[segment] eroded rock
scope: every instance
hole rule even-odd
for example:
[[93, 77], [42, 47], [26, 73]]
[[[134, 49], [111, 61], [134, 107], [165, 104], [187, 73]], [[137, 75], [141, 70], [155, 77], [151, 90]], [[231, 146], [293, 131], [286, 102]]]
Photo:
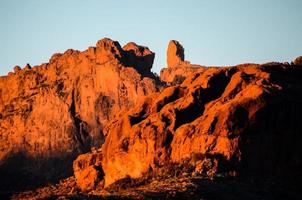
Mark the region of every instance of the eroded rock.
[[[123, 50], [118, 42], [106, 38], [97, 42], [96, 47], [91, 47], [82, 52], [70, 49], [63, 53], [54, 54], [48, 63], [32, 67], [26, 64], [25, 69], [15, 68], [15, 73], [0, 78], [0, 170], [3, 187], [8, 187], [10, 182], [15, 185], [14, 181], [23, 182], [26, 186], [28, 182], [37, 183], [41, 180], [48, 182], [72, 174], [72, 162], [78, 154], [87, 152], [93, 147], [100, 147], [104, 140], [103, 127], [120, 112], [134, 106], [147, 95], [156, 92], [158, 89], [156, 77], [146, 76], [150, 71], [155, 54], [145, 47], [135, 46]], [[130, 48], [140, 50], [132, 54], [127, 53]], [[18, 170], [9, 175], [8, 171], [14, 170], [17, 166]], [[134, 61], [131, 65], [126, 64], [129, 60]], [[138, 70], [143, 67], [144, 74]], [[31, 177], [35, 180], [26, 180]], [[90, 174], [94, 173], [91, 168]], [[16, 180], [12, 177], [16, 175]]]
[[183, 46], [177, 41], [175, 40], [171, 40], [168, 45], [167, 52], [167, 66], [170, 67], [176, 67], [180, 65], [184, 62], [185, 57], [184, 50]]
[[160, 78], [161, 80], [169, 85], [175, 85], [180, 84], [178, 80], [182, 80], [186, 78], [188, 76], [194, 73], [204, 71], [205, 67], [199, 66], [201, 65], [192, 64], [188, 61], [185, 61], [185, 55], [183, 46], [177, 41], [173, 40], [171, 40], [168, 45], [167, 52], [167, 68], [165, 68], [161, 69], [160, 74]]
[[103, 156], [99, 166], [103, 168], [104, 174], [105, 187], [121, 179], [129, 177], [138, 178], [151, 171], [155, 171], [173, 166], [188, 166], [187, 162], [191, 167], [182, 168], [183, 173], [201, 174], [205, 176], [234, 176], [249, 177], [255, 179], [288, 182], [294, 185], [298, 184], [295, 180], [302, 166], [302, 161], [295, 159], [302, 156], [300, 131], [302, 120], [296, 115], [302, 111], [302, 94], [301, 69], [280, 63], [271, 63], [262, 65], [248, 64], [222, 68], [206, 68], [201, 72], [192, 74], [185, 79], [182, 84], [166, 88], [161, 92], [146, 97], [145, 101], [110, 123], [105, 127], [106, 137], [105, 142], [100, 150]]

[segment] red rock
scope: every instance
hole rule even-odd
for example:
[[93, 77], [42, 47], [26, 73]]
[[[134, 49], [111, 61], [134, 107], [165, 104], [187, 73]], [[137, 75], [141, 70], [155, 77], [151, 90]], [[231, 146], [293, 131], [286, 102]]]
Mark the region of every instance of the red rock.
[[184, 51], [184, 49], [181, 44], [177, 41], [173, 40], [171, 40], [168, 45], [167, 52], [167, 66], [169, 67], [161, 69], [160, 74], [160, 78], [161, 80], [169, 85], [173, 85], [178, 84], [177, 78], [181, 77], [185, 78], [194, 73], [201, 72], [205, 70], [206, 68], [199, 65], [193, 64], [192, 64], [188, 61], [183, 60], [185, 56]]
[[138, 178], [151, 171], [156, 171], [172, 165], [180, 165], [188, 159], [195, 169], [192, 173], [199, 173], [211, 177], [221, 174], [234, 176], [249, 177], [255, 179], [279, 181], [283, 182], [292, 181], [295, 186], [295, 177], [299, 175], [302, 161], [298, 158], [302, 157], [302, 152], [300, 148], [302, 141], [299, 135], [302, 124], [298, 115], [302, 110], [301, 93], [302, 83], [300, 78], [302, 74], [302, 69], [279, 63], [270, 63], [262, 65], [249, 64], [220, 68], [205, 68], [201, 72], [192, 74], [184, 80], [182, 84], [164, 89], [160, 93], [156, 93], [146, 97], [145, 101], [114, 120], [105, 127], [106, 139], [100, 150], [102, 161], [93, 166], [98, 166], [104, 171], [104, 182], [106, 187], [118, 180], [128, 177]]
[[27, 63], [25, 67], [23, 68], [26, 70], [30, 70], [32, 68], [30, 64]]
[[14, 72], [17, 73], [20, 71], [21, 71], [21, 70], [20, 66], [15, 66], [14, 68]]
[[96, 167], [100, 165], [101, 158], [101, 154], [96, 153], [89, 154], [85, 154], [81, 155], [74, 161], [73, 166], [74, 172], [78, 186], [81, 190], [92, 190], [98, 188], [102, 188], [104, 185], [103, 177], [104, 175], [102, 169], [98, 167]]
[[[131, 55], [121, 48], [118, 42], [106, 38], [97, 42], [96, 46], [82, 52], [70, 49], [61, 54], [54, 54], [48, 63], [31, 68], [29, 64], [22, 70], [14, 69], [19, 72], [0, 78], [0, 163], [4, 163], [0, 168], [1, 178], [16, 167], [18, 161], [18, 169], [11, 175], [7, 176], [8, 181], [14, 182], [12, 176], [21, 180], [18, 174], [26, 172], [25, 177], [46, 177], [47, 181], [56, 179], [71, 173], [71, 163], [77, 155], [89, 151], [91, 147], [100, 147], [104, 140], [103, 129], [107, 122], [120, 112], [133, 106], [147, 95], [157, 91], [156, 79], [146, 76], [138, 70], [138, 66], [127, 66], [127, 60], [132, 60]], [[154, 54], [146, 48], [141, 52], [136, 53], [134, 60], [139, 60], [140, 66], [145, 66], [144, 71], [151, 73], [150, 69], [153, 62]], [[152, 59], [144, 57], [151, 55]]]
[[125, 50], [126, 61], [128, 66], [130, 66], [134, 67], [139, 71], [144, 74], [146, 74], [150, 73], [153, 64], [155, 53], [154, 53], [148, 49], [150, 48], [144, 46], [140, 46], [133, 42], [130, 42], [123, 47], [124, 52]]
[[184, 49], [182, 45], [177, 41], [173, 40], [172, 39], [169, 43], [167, 51], [167, 66], [170, 67], [176, 67], [180, 65], [184, 62], [185, 55], [184, 54]]
[[105, 38], [97, 42], [94, 56], [95, 54], [96, 63], [101, 65], [106, 63], [107, 62], [111, 62], [118, 63], [123, 57], [123, 51], [119, 43], [108, 38]]

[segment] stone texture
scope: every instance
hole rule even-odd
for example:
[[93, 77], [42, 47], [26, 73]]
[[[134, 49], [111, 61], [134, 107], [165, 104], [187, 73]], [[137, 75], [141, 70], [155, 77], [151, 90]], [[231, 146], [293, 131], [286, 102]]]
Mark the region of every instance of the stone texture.
[[206, 68], [199, 65], [193, 64], [192, 64], [188, 61], [184, 60], [185, 56], [184, 49], [182, 45], [177, 41], [173, 40], [171, 40], [168, 45], [167, 52], [167, 68], [165, 68], [161, 69], [160, 73], [160, 77], [161, 81], [168, 84], [169, 85], [173, 85], [178, 84], [178, 83], [177, 79], [179, 78], [183, 79], [190, 75], [191, 74], [198, 72], [204, 71]]
[[177, 41], [173, 40], [171, 40], [168, 45], [167, 52], [167, 66], [170, 67], [176, 67], [180, 65], [184, 62], [185, 57], [184, 50], [183, 46]]
[[[91, 147], [100, 147], [104, 140], [103, 127], [117, 114], [125, 109], [133, 107], [147, 95], [157, 91], [156, 78], [151, 72], [154, 55], [148, 48], [135, 45], [129, 45], [123, 50], [118, 42], [106, 38], [97, 42], [96, 47], [91, 47], [82, 52], [70, 49], [63, 53], [54, 54], [48, 63], [32, 67], [28, 63], [22, 70], [18, 67], [14, 68], [15, 73], [11, 73], [7, 76], [0, 77], [0, 171], [2, 179], [1, 184], [6, 185], [10, 182], [22, 182], [22, 177], [34, 179], [33, 183], [37, 183], [41, 179], [46, 182], [72, 174], [72, 160], [79, 154], [89, 151]], [[128, 54], [131, 49], [135, 49], [134, 54]], [[139, 69], [143, 67], [144, 75]], [[11, 170], [17, 167], [16, 171]]]
[[91, 190], [99, 188], [97, 187], [101, 188], [105, 185], [104, 184], [103, 178], [104, 174], [100, 167], [96, 167], [102, 163], [100, 163], [102, 159], [101, 154], [100, 154], [96, 152], [92, 152], [94, 153], [80, 155], [74, 162], [73, 167], [75, 177], [79, 188], [84, 191], [87, 190]]
[[126, 61], [128, 66], [132, 66], [134, 67], [140, 72], [145, 75], [149, 75], [150, 74], [154, 59], [155, 55], [156, 54], [151, 51], [150, 51], [148, 47], [142, 46], [140, 46], [133, 42], [130, 42], [123, 47], [124, 52], [125, 50]]
[[138, 178], [151, 171], [155, 172], [166, 168], [189, 162], [194, 169], [192, 174], [200, 174], [204, 176], [237, 176], [263, 180], [280, 181], [284, 184], [288, 182], [298, 187], [298, 183], [296, 177], [301, 175], [300, 170], [302, 166], [302, 152], [300, 147], [302, 143], [300, 133], [302, 122], [299, 114], [302, 110], [302, 83], [301, 79], [302, 71], [300, 67], [279, 63], [270, 63], [262, 65], [249, 64], [220, 68], [207, 68], [198, 73], [194, 73], [187, 77], [182, 84], [166, 88], [162, 92], [149, 95], [143, 102], [114, 120], [105, 127], [106, 140], [98, 154], [102, 157], [102, 161], [94, 165], [103, 169], [104, 175], [105, 187], [121, 179], [129, 177]]

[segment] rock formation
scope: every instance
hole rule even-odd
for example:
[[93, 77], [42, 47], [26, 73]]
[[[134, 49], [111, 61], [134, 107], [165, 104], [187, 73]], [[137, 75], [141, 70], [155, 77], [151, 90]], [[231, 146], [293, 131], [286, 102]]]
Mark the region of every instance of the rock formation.
[[146, 75], [150, 75], [151, 70], [153, 63], [155, 55], [153, 52], [148, 49], [148, 47], [140, 46], [133, 42], [129, 42], [131, 43], [126, 44], [123, 48], [125, 52], [126, 61], [128, 64], [129, 65], [135, 67], [137, 71], [138, 71], [142, 74]]
[[[287, 186], [302, 188], [300, 181], [302, 162], [301, 138], [302, 120], [299, 116], [302, 111], [302, 79], [301, 56], [291, 63], [244, 64], [231, 67], [203, 67], [191, 64], [184, 60], [184, 49], [177, 41], [170, 41], [168, 49], [168, 67], [162, 70], [160, 79], [167, 84], [165, 88], [151, 70], [155, 54], [146, 47], [131, 42], [122, 47], [115, 41], [106, 38], [97, 42], [96, 47], [91, 47], [82, 52], [70, 49], [62, 54], [58, 53], [53, 55], [48, 63], [37, 66], [14, 67], [14, 71], [0, 78], [0, 189], [10, 190], [34, 184], [39, 185], [71, 175], [73, 166], [74, 176], [59, 183], [55, 189], [51, 186], [50, 195], [64, 187], [69, 188], [69, 184], [75, 185], [86, 193], [96, 189], [108, 188], [114, 184], [149, 179], [162, 174], [169, 177], [178, 177], [184, 174], [191, 178], [237, 177], [272, 183], [281, 183]], [[71, 193], [78, 194], [78, 189], [73, 186]]]
[[297, 57], [293, 62], [293, 65], [300, 65], [301, 67], [302, 63], [302, 56]]
[[[149, 95], [143, 102], [114, 120], [105, 127], [106, 141], [98, 152], [90, 153], [80, 156], [74, 163], [75, 176], [78, 184], [83, 190], [93, 188], [106, 187], [115, 182], [127, 178], [138, 178], [152, 172], [156, 174], [163, 170], [173, 173], [173, 168], [178, 165], [184, 172], [208, 177], [219, 176], [246, 177], [263, 180], [269, 180], [275, 182], [290, 183], [296, 187], [301, 186], [295, 177], [301, 177], [302, 157], [300, 129], [302, 129], [302, 121], [298, 114], [302, 112], [302, 68], [295, 65], [277, 63], [259, 64], [245, 64], [232, 67], [216, 68], [206, 68], [187, 77], [182, 84], [168, 87], [161, 92]], [[82, 179], [94, 173], [97, 177], [86, 178], [83, 183]]]
[[175, 40], [171, 40], [168, 45], [167, 52], [167, 68], [163, 68], [160, 73], [160, 78], [161, 80], [169, 85], [174, 85], [180, 83], [186, 77], [193, 73], [200, 72], [204, 70], [205, 68], [198, 65], [192, 64], [188, 61], [184, 60], [185, 56], [184, 49], [182, 45], [177, 41]]
[[82, 52], [70, 49], [63, 53], [54, 54], [48, 63], [33, 67], [28, 64], [22, 69], [18, 66], [14, 67], [14, 72], [0, 78], [0, 165], [1, 187], [8, 187], [12, 182], [15, 188], [31, 181], [38, 184], [42, 181], [56, 180], [72, 173], [71, 162], [78, 154], [87, 152], [93, 147], [100, 147], [103, 142], [103, 127], [117, 114], [125, 109], [133, 107], [147, 95], [157, 91], [156, 78], [150, 70], [153, 63], [154, 53], [146, 47], [139, 46], [134, 43], [127, 44], [123, 50], [118, 42], [106, 38], [97, 42], [96, 47], [91, 47]]
[[172, 40], [171, 40], [168, 45], [167, 54], [167, 66], [170, 67], [176, 67], [184, 63], [185, 56], [184, 52], [184, 48], [183, 47], [178, 41]]

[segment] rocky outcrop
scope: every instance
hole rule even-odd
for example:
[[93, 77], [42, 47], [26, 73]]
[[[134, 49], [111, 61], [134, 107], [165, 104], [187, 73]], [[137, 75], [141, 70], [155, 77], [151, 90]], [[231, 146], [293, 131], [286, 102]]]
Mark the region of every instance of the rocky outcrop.
[[[140, 104], [114, 120], [106, 126], [105, 131], [106, 138], [105, 142], [97, 154], [101, 161], [92, 164], [87, 158], [83, 170], [98, 168], [103, 176], [98, 176], [105, 187], [119, 180], [127, 178], [139, 178], [151, 172], [157, 173], [163, 169], [168, 173], [174, 173], [175, 166], [179, 166], [182, 172], [209, 177], [218, 176], [237, 176], [263, 180], [271, 180], [275, 182], [290, 183], [296, 187], [300, 186], [296, 178], [301, 176], [302, 158], [300, 131], [302, 127], [302, 121], [298, 114], [302, 112], [302, 83], [301, 79], [302, 69], [295, 65], [276, 63], [270, 63], [262, 65], [249, 64], [220, 68], [207, 68], [198, 73], [193, 73], [184, 80], [182, 84], [166, 88], [162, 92], [150, 95]], [[95, 188], [100, 187], [93, 182], [96, 178], [90, 178], [89, 188]], [[82, 175], [75, 174], [79, 186], [82, 184], [81, 179]], [[80, 156], [74, 163], [76, 167], [83, 160]]]
[[199, 65], [192, 64], [188, 61], [185, 61], [185, 55], [183, 46], [177, 41], [175, 40], [171, 40], [168, 45], [167, 52], [167, 68], [163, 68], [160, 72], [160, 78], [161, 80], [169, 85], [176, 85], [182, 82], [185, 78], [191, 74], [198, 72], [202, 72], [206, 68]]
[[171, 40], [168, 45], [167, 54], [167, 66], [170, 67], [176, 67], [183, 64], [184, 62], [185, 57], [184, 50], [183, 46], [177, 41], [175, 40]]
[[126, 44], [123, 48], [125, 52], [126, 61], [128, 66], [132, 66], [138, 71], [146, 76], [151, 75], [153, 75], [154, 74], [150, 74], [154, 59], [155, 55], [156, 54], [151, 51], [150, 51], [148, 47], [143, 46], [139, 46], [135, 43], [133, 42], [129, 42], [131, 43]]
[[[15, 188], [19, 182], [22, 186], [30, 181], [39, 184], [39, 180], [44, 181], [56, 180], [72, 173], [71, 167], [72, 161], [77, 155], [88, 151], [93, 147], [100, 147], [104, 140], [103, 127], [117, 114], [125, 109], [133, 107], [147, 95], [157, 91], [156, 78], [150, 70], [153, 64], [154, 54], [148, 48], [131, 43], [122, 48], [118, 42], [106, 38], [97, 42], [96, 47], [91, 47], [82, 52], [70, 49], [62, 54], [58, 53], [53, 55], [48, 63], [32, 67], [28, 64], [22, 69], [16, 65], [14, 72], [0, 78], [0, 166], [1, 186], [8, 186], [12, 181]], [[30, 179], [23, 179], [25, 177]]]
[[171, 68], [170, 67], [161, 69], [160, 73], [160, 77], [161, 81], [165, 83], [169, 86], [173, 85], [177, 85], [183, 82], [185, 78], [195, 73], [205, 71], [205, 70], [210, 67], [205, 67], [197, 65], [188, 65], [184, 66], [180, 66]]

